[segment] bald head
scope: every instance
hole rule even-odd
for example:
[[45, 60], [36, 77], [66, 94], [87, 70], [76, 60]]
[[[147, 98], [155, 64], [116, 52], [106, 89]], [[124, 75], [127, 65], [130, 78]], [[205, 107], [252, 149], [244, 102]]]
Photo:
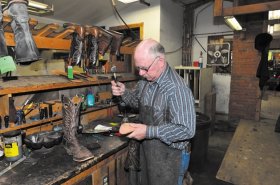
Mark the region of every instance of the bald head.
[[143, 58], [147, 59], [156, 57], [157, 56], [161, 56], [159, 57], [165, 58], [164, 55], [165, 51], [163, 46], [158, 42], [152, 39], [146, 39], [139, 43], [136, 48], [135, 51], [134, 57], [137, 58]]
[[134, 57], [135, 65], [139, 69], [139, 75], [145, 78], [150, 81], [153, 81], [157, 79], [164, 70], [166, 66], [165, 55], [165, 51], [163, 46], [158, 42], [152, 39], [146, 39], [139, 43], [136, 48], [134, 53]]

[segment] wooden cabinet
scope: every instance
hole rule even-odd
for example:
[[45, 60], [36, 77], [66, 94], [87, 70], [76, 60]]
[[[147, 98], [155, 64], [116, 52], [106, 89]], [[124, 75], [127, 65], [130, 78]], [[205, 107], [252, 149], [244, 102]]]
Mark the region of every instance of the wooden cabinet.
[[72, 184], [79, 185], [86, 185], [84, 184], [91, 185], [126, 185], [128, 184], [127, 173], [124, 169], [124, 165], [127, 152], [127, 148], [124, 149], [102, 161], [87, 170], [83, 171], [83, 172], [67, 181], [67, 182], [63, 183], [63, 185], [68, 185]]
[[175, 66], [175, 69], [179, 74], [186, 82], [192, 91], [198, 110], [199, 111], [203, 113], [205, 112], [205, 98], [206, 94], [212, 91], [213, 72], [213, 68], [203, 68], [187, 66]]

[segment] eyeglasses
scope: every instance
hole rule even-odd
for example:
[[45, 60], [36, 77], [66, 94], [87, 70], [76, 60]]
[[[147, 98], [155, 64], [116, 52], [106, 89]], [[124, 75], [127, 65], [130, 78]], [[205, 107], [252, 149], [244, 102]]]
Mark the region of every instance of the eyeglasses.
[[157, 58], [158, 60], [159, 56], [155, 57], [155, 58], [151, 64], [147, 67], [141, 67], [137, 66], [136, 68], [138, 71], [142, 70], [146, 72], [150, 71], [149, 70], [155, 62]]

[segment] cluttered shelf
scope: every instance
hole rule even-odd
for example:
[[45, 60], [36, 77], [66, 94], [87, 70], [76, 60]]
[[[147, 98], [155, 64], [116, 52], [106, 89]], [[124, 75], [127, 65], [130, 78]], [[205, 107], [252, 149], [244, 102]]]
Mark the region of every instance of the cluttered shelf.
[[[77, 81], [71, 81], [63, 76], [59, 76], [52, 75], [48, 76], [22, 76], [17, 78], [19, 79], [6, 82], [1, 81], [0, 84], [0, 95], [13, 94], [25, 93], [43, 91], [48, 90], [54, 90], [66, 88], [74, 88], [95, 85], [100, 85], [109, 84], [111, 80], [111, 79], [107, 77], [103, 77], [103, 79], [98, 79], [98, 76], [96, 81], [90, 81], [86, 79]], [[137, 77], [133, 76], [128, 76], [126, 77], [122, 77], [118, 79], [119, 81], [126, 82], [133, 81], [137, 80]]]
[[[38, 93], [46, 91], [54, 91], [68, 89], [74, 89], [82, 87], [105, 85], [110, 84], [111, 78], [103, 76], [103, 79], [99, 79], [95, 81], [80, 80], [79, 82], [73, 82], [64, 76], [51, 75], [47, 76], [20, 76], [17, 80], [13, 80], [6, 82], [0, 82], [0, 108], [1, 106], [0, 113], [3, 119], [5, 116], [10, 114], [10, 108], [11, 104], [9, 102], [10, 97], [12, 97], [23, 94]], [[29, 120], [29, 116], [26, 120], [26, 123], [18, 125], [10, 123], [5, 129], [2, 122], [2, 129], [0, 129], [0, 134], [5, 133], [11, 131], [23, 129], [30, 129], [37, 128], [36, 131], [41, 129], [41, 125], [45, 125], [50, 128], [54, 126], [53, 124], [59, 124], [62, 119], [62, 115], [57, 115], [53, 117], [41, 120]], [[109, 105], [96, 106], [88, 109], [82, 112], [82, 115], [85, 115], [86, 119], [96, 119], [91, 116], [100, 117], [99, 112], [104, 109], [104, 111], [100, 114], [108, 116], [108, 110], [109, 108], [116, 105], [111, 104]], [[118, 77], [119, 81], [126, 82], [135, 81], [137, 77], [129, 76]], [[56, 111], [61, 111], [61, 108], [56, 108]], [[37, 112], [35, 110], [34, 114]]]
[[[46, 72], [49, 75], [35, 76], [31, 76], [27, 77], [26, 75], [20, 76], [17, 80], [8, 82], [0, 81], [0, 95], [26, 93], [40, 91], [52, 90], [68, 88], [85, 87], [85, 86], [106, 84], [110, 83], [110, 79], [108, 76], [108, 74], [104, 76], [94, 76], [94, 75], [83, 77], [80, 75], [76, 76], [74, 73], [74, 80], [69, 81], [69, 79], [65, 78], [65, 74], [58, 74], [54, 76], [50, 75]], [[29, 28], [38, 49], [48, 49], [65, 50], [69, 52], [72, 38], [72, 33], [77, 32], [79, 26], [74, 24], [66, 23], [63, 27], [55, 23], [47, 24], [43, 26], [39, 25], [37, 20], [30, 18], [29, 21]], [[136, 80], [134, 73], [133, 63], [126, 65], [124, 65], [122, 61], [117, 61], [116, 56], [112, 56], [111, 60], [115, 61], [114, 64], [118, 67], [118, 72], [122, 71], [125, 73], [129, 73], [123, 78], [118, 79], [121, 81], [131, 81]], [[3, 28], [7, 46], [16, 46], [13, 30], [11, 26], [12, 18], [3, 14]], [[126, 43], [129, 45], [122, 44], [120, 48], [120, 54], [127, 55], [133, 55], [135, 42], [130, 43]], [[125, 71], [122, 67], [130, 65], [130, 71]], [[59, 75], [60, 77], [56, 76]]]
[[[93, 34], [91, 29], [99, 29], [102, 33], [98, 33], [98, 38], [103, 36], [103, 34], [108, 34], [107, 31], [95, 26], [85, 26], [66, 23], [62, 26], [54, 23], [43, 25], [39, 25], [37, 19], [29, 18], [29, 29], [31, 33], [37, 48], [40, 49], [41, 54], [35, 52], [35, 56], [29, 57], [22, 59], [15, 54], [15, 59], [18, 64], [25, 63], [14, 67], [18, 70], [12, 74], [15, 69], [4, 70], [2, 68], [1, 73], [3, 74], [7, 71], [5, 79], [4, 75], [0, 81], [0, 119], [7, 117], [14, 118], [16, 115], [11, 113], [11, 107], [14, 107], [14, 102], [20, 102], [21, 96], [26, 96], [33, 93], [38, 94], [49, 91], [53, 93], [66, 89], [68, 93], [73, 90], [82, 91], [83, 88], [92, 88], [89, 86], [105, 86], [110, 84], [111, 80], [111, 75], [109, 71], [109, 67], [115, 66], [119, 69], [113, 73], [117, 73], [118, 81], [127, 82], [137, 81], [137, 78], [134, 74], [133, 60], [131, 56], [134, 51], [134, 46], [139, 42], [121, 42], [123, 37], [118, 37], [111, 32], [108, 42], [106, 48], [98, 47], [99, 61], [93, 61], [87, 67], [88, 70], [92, 69], [92, 73], [79, 70], [78, 75], [73, 69], [73, 77], [70, 78], [65, 71], [65, 60], [61, 60], [56, 63], [49, 60], [44, 61], [42, 53], [47, 49], [52, 50], [59, 50], [70, 51], [70, 46], [73, 39], [73, 33], [80, 33], [79, 31], [87, 29], [88, 32], [83, 32], [83, 37], [86, 34]], [[54, 117], [42, 120], [28, 120], [27, 124], [17, 125], [11, 119], [9, 126], [5, 128], [0, 127], [1, 133], [22, 129], [27, 131], [34, 128], [41, 131], [41, 125], [50, 125], [61, 122], [62, 116]], [[7, 46], [19, 46], [16, 42], [14, 30], [11, 17], [4, 15], [2, 24], [4, 32], [5, 40]], [[32, 71], [31, 68], [23, 68], [30, 64], [29, 61], [39, 66], [43, 62], [47, 62], [51, 67], [58, 63], [63, 65], [54, 67], [55, 70], [48, 70], [46, 66], [42, 72]], [[82, 117], [90, 121], [95, 118], [99, 110], [94, 108], [83, 113]], [[21, 74], [22, 68], [34, 72]], [[108, 114], [105, 109], [110, 109], [110, 106], [105, 107], [103, 111], [103, 116]], [[101, 65], [107, 62], [111, 64], [106, 66]], [[105, 70], [99, 73], [101, 67], [104, 67]], [[9, 56], [4, 58], [6, 63]], [[19, 111], [19, 107], [17, 104], [16, 111]], [[38, 110], [32, 113], [37, 114]], [[78, 64], [71, 63], [73, 66]], [[84, 62], [81, 66], [86, 65]], [[41, 104], [45, 104], [42, 100]], [[106, 51], [110, 48], [109, 52]], [[86, 61], [82, 60], [81, 63]], [[106, 52], [106, 57], [104, 56]]]
[[[68, 50], [70, 49], [71, 41], [71, 34], [76, 31], [75, 30], [75, 26], [68, 26], [64, 28], [59, 25], [55, 23], [53, 23], [47, 24], [43, 26], [37, 26], [39, 22], [35, 19], [31, 18], [29, 20], [29, 27], [32, 34], [34, 40], [38, 49], [51, 49], [64, 50]], [[12, 20], [12, 18], [4, 15], [3, 18], [3, 28], [7, 46], [15, 46], [16, 44], [14, 38], [14, 34], [13, 32], [10, 24]], [[120, 49], [120, 53], [125, 54], [133, 54], [134, 50], [134, 46], [139, 42], [131, 42], [126, 45], [122, 45]]]
[[[62, 123], [62, 117], [61, 113], [60, 115], [58, 114], [53, 117], [45, 118], [44, 119], [35, 121], [30, 118], [26, 120], [26, 123], [18, 125], [14, 125], [13, 127], [3, 128], [0, 130], [0, 134], [16, 130], [29, 128], [34, 127], [39, 125], [43, 125], [48, 123], [52, 123], [53, 124], [58, 125]], [[117, 106], [113, 103], [109, 103], [111, 104], [97, 104], [93, 107], [86, 109], [88, 110], [82, 111], [81, 110], [81, 115], [96, 111], [97, 111], [114, 107], [115, 106]], [[109, 114], [108, 116], [110, 116]]]

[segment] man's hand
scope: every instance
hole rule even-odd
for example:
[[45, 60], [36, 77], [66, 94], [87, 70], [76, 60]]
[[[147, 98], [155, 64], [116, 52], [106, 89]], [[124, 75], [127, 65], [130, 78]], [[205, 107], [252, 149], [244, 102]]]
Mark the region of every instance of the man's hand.
[[145, 138], [146, 137], [146, 133], [147, 125], [143, 124], [140, 124], [130, 123], [130, 126], [134, 128], [134, 131], [126, 137], [131, 138], [133, 138], [139, 140], [141, 140]]
[[125, 90], [125, 85], [123, 83], [119, 82], [111, 81], [112, 87], [112, 94], [116, 96], [120, 96], [124, 94]]

